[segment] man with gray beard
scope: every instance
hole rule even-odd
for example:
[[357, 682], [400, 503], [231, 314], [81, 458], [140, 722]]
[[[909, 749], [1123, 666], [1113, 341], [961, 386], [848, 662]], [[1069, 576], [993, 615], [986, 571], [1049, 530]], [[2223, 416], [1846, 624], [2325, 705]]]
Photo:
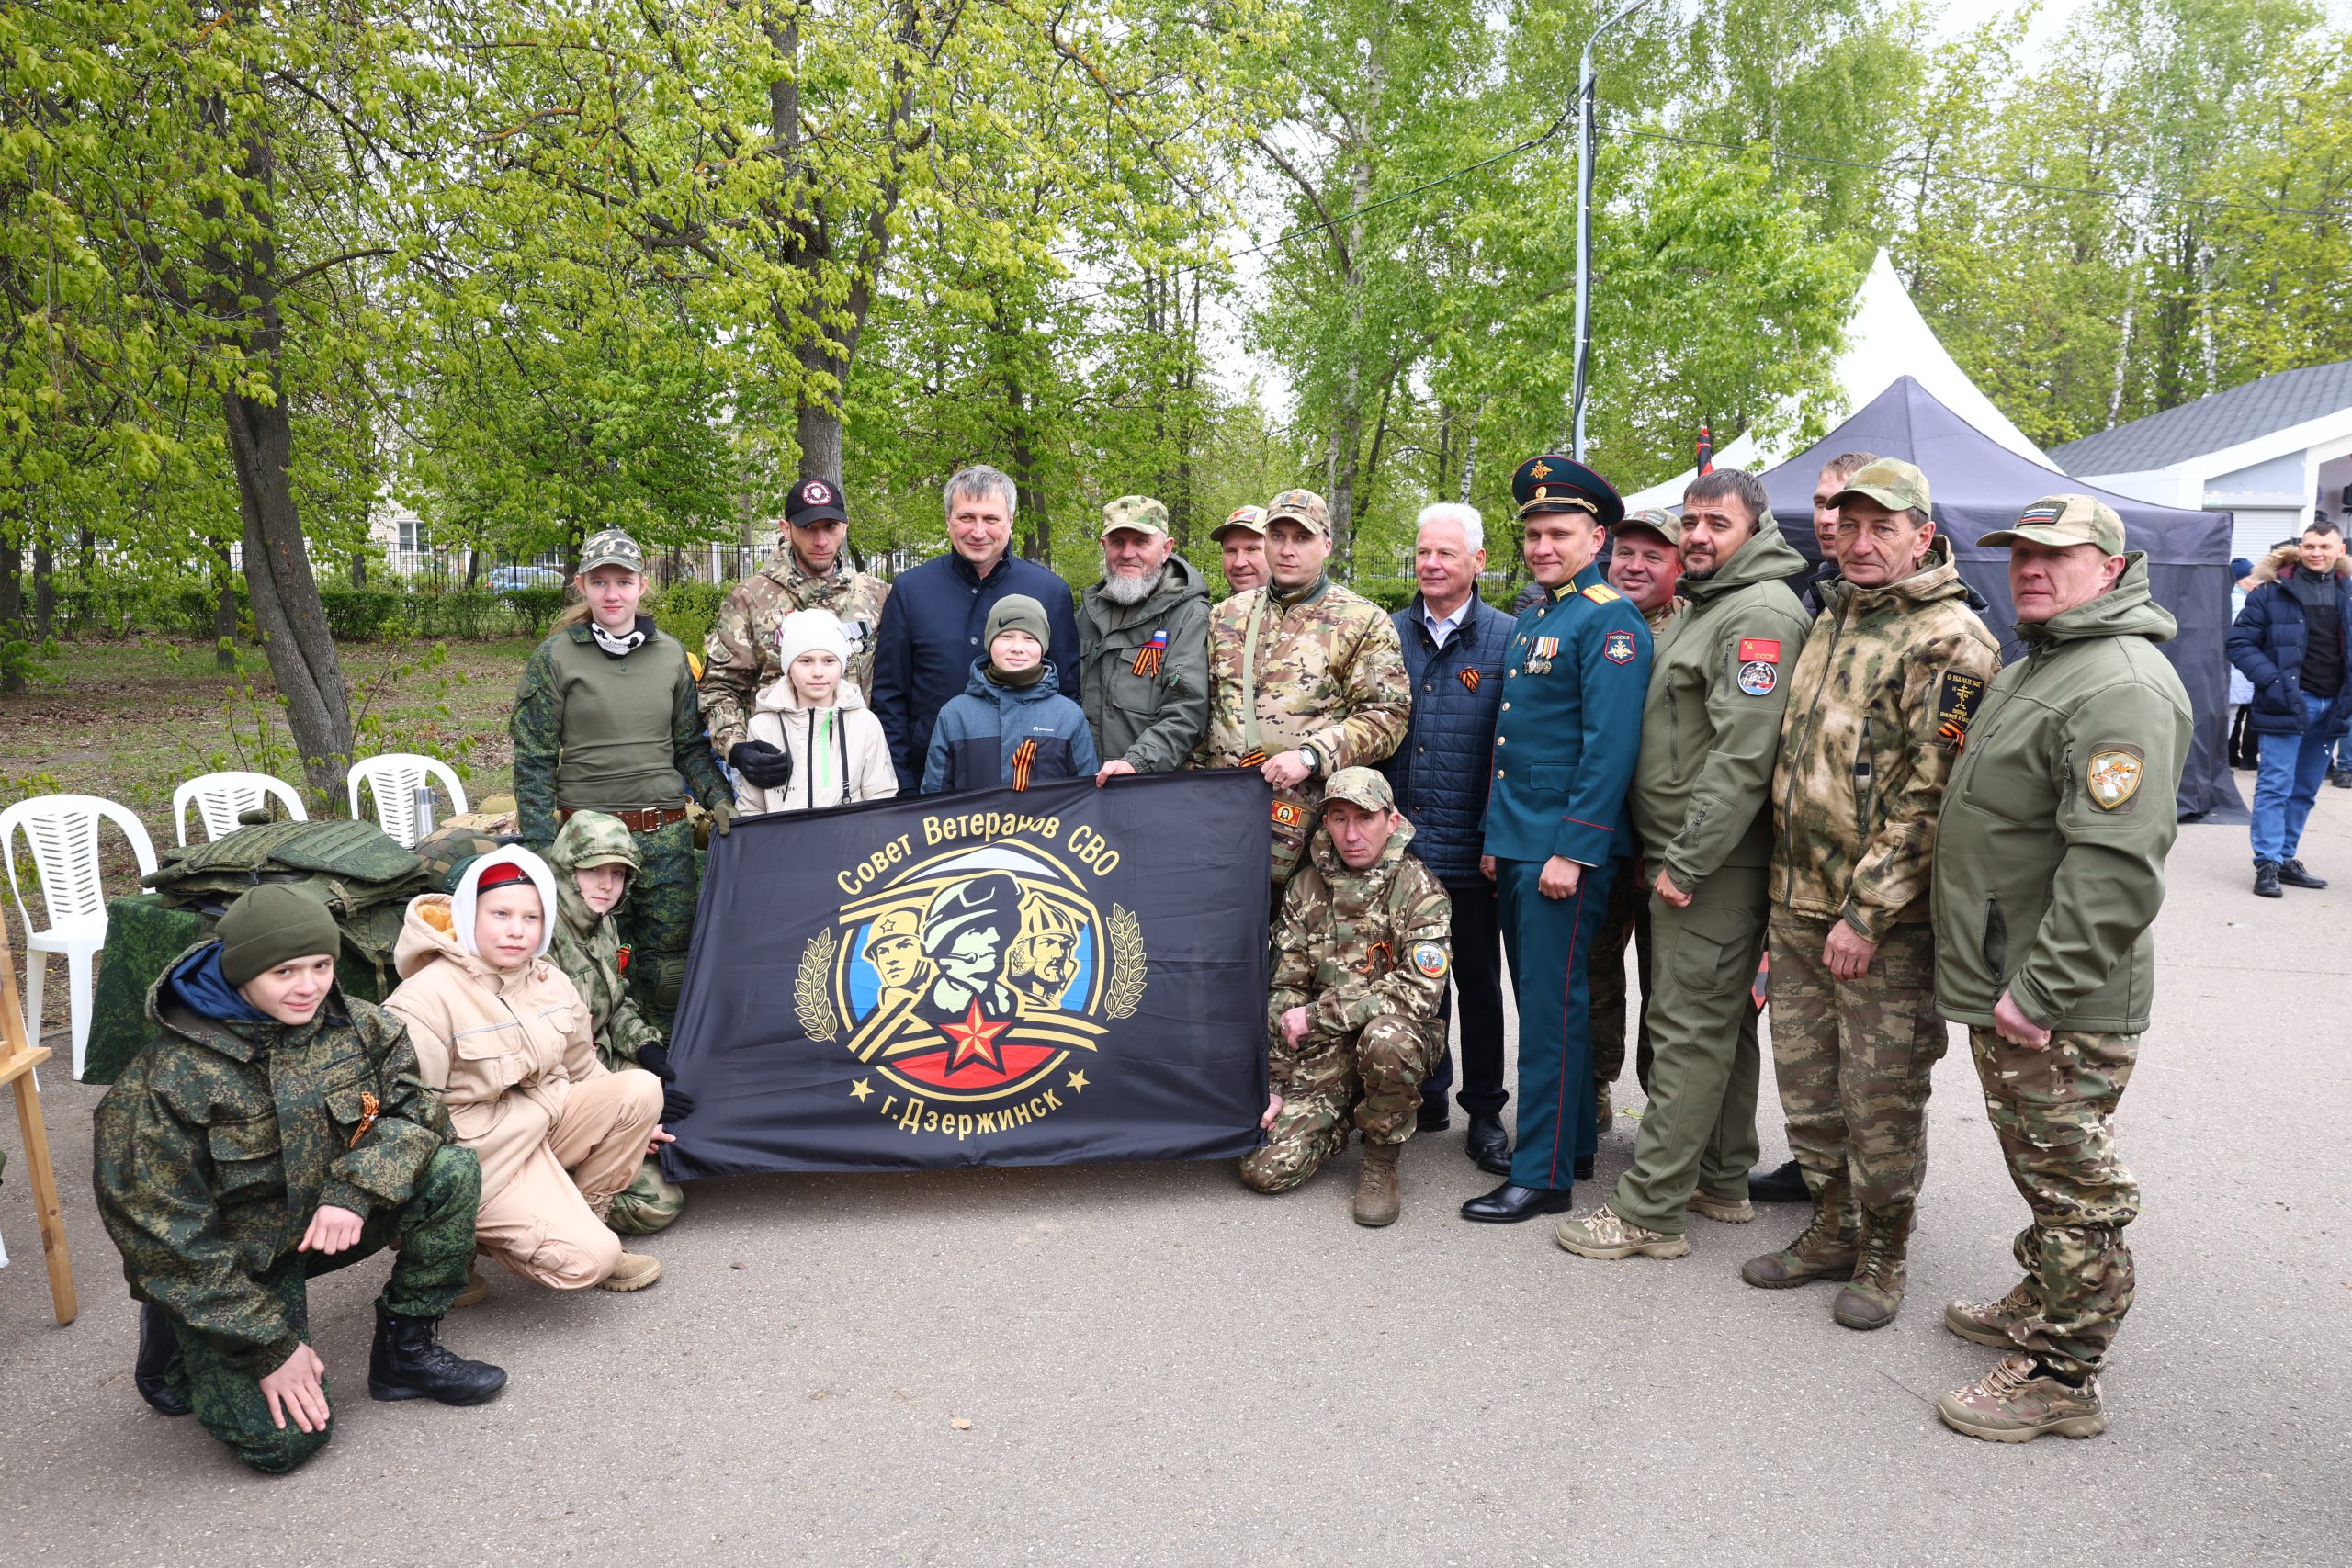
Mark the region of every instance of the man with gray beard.
[[1172, 771], [1182, 767], [1205, 731], [1210, 694], [1207, 637], [1210, 600], [1203, 574], [1173, 551], [1165, 505], [1150, 498], [1128, 495], [1104, 507], [1104, 576], [1083, 592], [1080, 608], [1081, 704], [1102, 762], [1097, 775], [1098, 785], [1117, 774]]

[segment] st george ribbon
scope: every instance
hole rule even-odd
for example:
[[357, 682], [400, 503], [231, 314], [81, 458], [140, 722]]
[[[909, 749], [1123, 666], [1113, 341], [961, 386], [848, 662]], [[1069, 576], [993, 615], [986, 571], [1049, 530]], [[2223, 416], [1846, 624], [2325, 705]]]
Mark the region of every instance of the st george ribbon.
[[672, 1049], [679, 1089], [695, 1101], [662, 1158], [673, 1180], [728, 1174], [1232, 1157], [1255, 1148], [1267, 1092], [1266, 1023], [1270, 790], [1253, 770], [1066, 781], [745, 818], [712, 842]]

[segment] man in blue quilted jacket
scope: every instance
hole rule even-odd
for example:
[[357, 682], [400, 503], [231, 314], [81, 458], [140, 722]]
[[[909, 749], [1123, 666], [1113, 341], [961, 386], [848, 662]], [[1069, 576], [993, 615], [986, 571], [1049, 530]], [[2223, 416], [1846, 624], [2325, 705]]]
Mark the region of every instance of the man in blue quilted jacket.
[[[1483, 1168], [1499, 1176], [1509, 1170], [1509, 1145], [1500, 1114], [1505, 1105], [1498, 908], [1490, 867], [1481, 871], [1487, 777], [1513, 619], [1479, 601], [1475, 584], [1486, 563], [1482, 516], [1467, 504], [1442, 502], [1424, 507], [1419, 517], [1415, 558], [1419, 592], [1392, 617], [1409, 676], [1412, 703], [1408, 729], [1396, 751], [1381, 764], [1401, 812], [1415, 828], [1414, 852], [1441, 881], [1452, 904], [1453, 990], [1457, 998], [1463, 1069], [1459, 1101], [1468, 1117], [1467, 1153]], [[1423, 1087], [1419, 1130], [1439, 1131], [1449, 1124], [1446, 1098], [1453, 1084], [1453, 1058], [1449, 1049]]]

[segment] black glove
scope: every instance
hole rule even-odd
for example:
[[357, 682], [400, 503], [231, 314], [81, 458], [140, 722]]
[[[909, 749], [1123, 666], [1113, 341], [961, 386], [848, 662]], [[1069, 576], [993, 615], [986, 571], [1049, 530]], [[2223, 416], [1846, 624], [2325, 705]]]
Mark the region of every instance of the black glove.
[[789, 784], [792, 774], [792, 760], [788, 752], [764, 741], [745, 740], [736, 744], [729, 753], [728, 763], [755, 787], [768, 790], [782, 789]]
[[669, 1051], [666, 1044], [657, 1042], [639, 1047], [636, 1065], [653, 1075], [664, 1087], [662, 1122], [666, 1124], [683, 1122], [695, 1109], [695, 1100], [674, 1089], [676, 1075], [669, 1061]]

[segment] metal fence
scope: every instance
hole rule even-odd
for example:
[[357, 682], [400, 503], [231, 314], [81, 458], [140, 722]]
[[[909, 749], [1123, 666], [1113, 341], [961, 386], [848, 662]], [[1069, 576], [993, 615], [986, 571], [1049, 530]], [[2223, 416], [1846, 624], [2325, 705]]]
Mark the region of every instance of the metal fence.
[[[438, 591], [475, 588], [503, 592], [522, 588], [563, 586], [568, 581], [564, 557], [557, 551], [526, 556], [458, 547], [387, 551], [380, 570], [386, 584]], [[746, 545], [711, 543], [688, 547], [661, 547], [649, 553], [647, 574], [653, 585], [665, 587], [685, 581], [727, 585], [756, 570], [765, 558], [765, 551]]]

